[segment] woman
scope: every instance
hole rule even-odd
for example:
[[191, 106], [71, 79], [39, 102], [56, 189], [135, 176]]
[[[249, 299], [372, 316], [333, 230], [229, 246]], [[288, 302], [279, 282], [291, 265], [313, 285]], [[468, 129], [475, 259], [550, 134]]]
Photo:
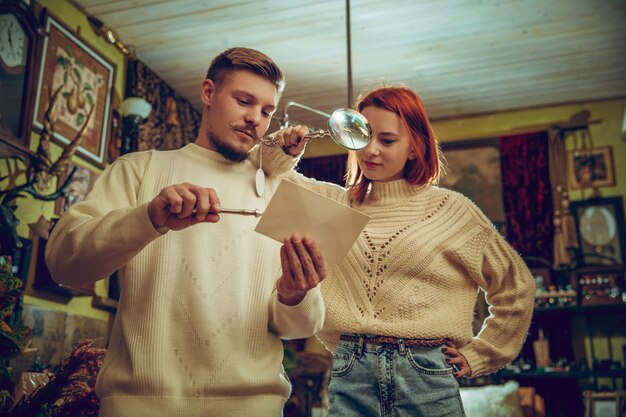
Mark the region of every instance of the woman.
[[[535, 283], [524, 262], [496, 231], [491, 223], [475, 205], [461, 194], [435, 186], [441, 169], [440, 150], [422, 102], [412, 90], [404, 87], [383, 87], [370, 92], [359, 99], [355, 108], [369, 120], [373, 132], [371, 141], [365, 149], [351, 153], [347, 190], [291, 174], [290, 179], [347, 204], [370, 216], [371, 220], [343, 262], [327, 266], [327, 278], [321, 285], [326, 305], [326, 321], [318, 337], [334, 355], [330, 394], [329, 416], [464, 416], [456, 377], [475, 376], [496, 371], [517, 356], [525, 339], [532, 315]], [[479, 286], [487, 293], [490, 314], [477, 336], [472, 333], [472, 320]], [[286, 146], [297, 144], [307, 128], [295, 127], [283, 132], [281, 139]]]

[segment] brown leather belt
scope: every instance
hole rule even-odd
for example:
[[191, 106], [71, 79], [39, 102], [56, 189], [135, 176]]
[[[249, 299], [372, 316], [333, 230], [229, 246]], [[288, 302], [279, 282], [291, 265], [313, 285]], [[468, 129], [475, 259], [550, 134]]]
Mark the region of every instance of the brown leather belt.
[[[387, 345], [399, 345], [401, 341], [405, 347], [412, 347], [416, 346], [423, 347], [434, 347], [441, 346], [446, 344], [446, 339], [442, 338], [434, 339], [419, 339], [401, 338], [385, 336], [372, 336], [370, 337], [364, 336], [362, 341], [366, 344]], [[357, 336], [343, 334], [340, 336], [340, 340], [349, 342], [358, 343], [361, 338]]]

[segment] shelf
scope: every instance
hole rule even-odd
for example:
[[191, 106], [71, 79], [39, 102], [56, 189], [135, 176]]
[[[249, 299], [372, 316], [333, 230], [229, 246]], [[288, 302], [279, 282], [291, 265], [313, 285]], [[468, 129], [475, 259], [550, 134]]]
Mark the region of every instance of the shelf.
[[626, 312], [626, 304], [622, 303], [622, 304], [591, 305], [587, 306], [550, 307], [542, 307], [534, 309], [534, 315], [557, 314], [570, 314], [605, 313]]

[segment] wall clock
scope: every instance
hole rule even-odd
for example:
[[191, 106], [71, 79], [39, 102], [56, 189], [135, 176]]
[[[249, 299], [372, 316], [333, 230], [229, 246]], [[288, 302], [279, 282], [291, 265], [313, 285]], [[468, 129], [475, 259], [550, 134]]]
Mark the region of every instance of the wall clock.
[[0, 1], [0, 142], [2, 154], [6, 155], [8, 147], [13, 147], [19, 149], [27, 148], [29, 140], [34, 98], [34, 79], [37, 62], [37, 55], [40, 41], [45, 35], [44, 29], [37, 21], [31, 8], [20, 0]]
[[626, 255], [626, 229], [622, 197], [597, 198], [572, 202], [570, 208], [575, 218], [577, 228], [582, 265], [613, 265], [625, 265]]

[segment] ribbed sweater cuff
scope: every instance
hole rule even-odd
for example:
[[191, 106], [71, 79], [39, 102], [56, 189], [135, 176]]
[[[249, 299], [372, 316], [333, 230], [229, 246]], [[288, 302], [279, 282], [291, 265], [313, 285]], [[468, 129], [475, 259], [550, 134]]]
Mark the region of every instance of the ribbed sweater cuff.
[[464, 356], [468, 363], [470, 367], [471, 372], [469, 376], [474, 377], [481, 375], [488, 372], [489, 368], [481, 356], [474, 348], [472, 344], [470, 344], [458, 350]]
[[324, 321], [325, 313], [325, 305], [320, 291], [319, 286], [308, 291], [304, 298], [299, 304], [292, 306], [282, 304], [278, 299], [276, 291], [272, 296], [272, 303], [274, 307], [273, 318], [274, 316], [274, 327], [279, 337], [286, 340], [300, 338], [304, 338], [312, 336], [321, 329]]
[[[274, 147], [261, 146], [262, 158], [262, 168], [265, 174], [270, 177], [277, 176], [285, 173], [294, 168], [299, 162], [301, 155], [292, 156], [286, 153], [278, 146]], [[258, 167], [258, 151], [254, 158], [253, 163]]]
[[145, 203], [137, 207], [137, 209], [132, 212], [133, 219], [131, 221], [138, 226], [137, 228], [131, 227], [122, 230], [123, 237], [129, 237], [130, 241], [135, 240], [132, 236], [136, 235], [149, 236], [154, 239], [168, 232], [170, 230], [166, 227], [155, 229], [149, 217], [147, 209], [149, 203]]

